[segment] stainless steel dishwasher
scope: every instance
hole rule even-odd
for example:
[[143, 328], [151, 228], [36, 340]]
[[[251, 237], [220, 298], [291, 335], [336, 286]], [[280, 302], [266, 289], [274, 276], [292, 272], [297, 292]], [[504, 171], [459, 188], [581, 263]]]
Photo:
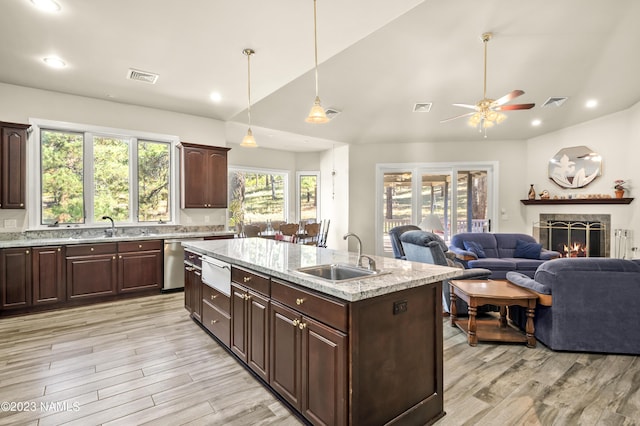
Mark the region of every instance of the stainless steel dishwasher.
[[183, 239], [170, 239], [164, 241], [164, 280], [162, 292], [178, 291], [184, 289], [184, 248], [181, 243], [187, 241], [201, 241], [205, 238], [187, 238]]

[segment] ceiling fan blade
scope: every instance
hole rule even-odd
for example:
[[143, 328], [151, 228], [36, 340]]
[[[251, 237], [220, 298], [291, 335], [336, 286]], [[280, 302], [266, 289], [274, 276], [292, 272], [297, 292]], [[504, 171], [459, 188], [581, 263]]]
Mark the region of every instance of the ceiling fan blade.
[[468, 113], [456, 116], [446, 119], [440, 121], [440, 123], [442, 123], [454, 120], [460, 118], [471, 116], [472, 115], [476, 113], [474, 112], [470, 112]]
[[466, 104], [454, 103], [453, 106], [456, 106], [471, 109], [476, 109], [476, 106], [474, 105]]
[[518, 110], [525, 110], [533, 108], [535, 105], [535, 103], [529, 103], [527, 104], [522, 104], [506, 105], [498, 106], [492, 109], [496, 111]]
[[521, 90], [513, 90], [513, 91], [496, 100], [492, 102], [492, 106], [497, 106], [502, 105], [524, 94], [525, 92]]

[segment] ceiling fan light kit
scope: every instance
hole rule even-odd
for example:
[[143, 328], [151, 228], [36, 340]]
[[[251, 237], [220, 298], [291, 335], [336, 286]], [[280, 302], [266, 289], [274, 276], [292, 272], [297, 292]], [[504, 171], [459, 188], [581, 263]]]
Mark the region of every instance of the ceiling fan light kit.
[[492, 32], [482, 33], [481, 39], [484, 45], [484, 69], [483, 92], [483, 99], [479, 101], [474, 105], [464, 104], [452, 104], [455, 106], [476, 110], [475, 111], [446, 119], [441, 121], [441, 123], [464, 117], [468, 117], [468, 124], [482, 132], [484, 131], [484, 137], [487, 138], [486, 129], [501, 123], [508, 117], [500, 111], [532, 109], [535, 105], [534, 103], [505, 105], [510, 101], [524, 94], [523, 90], [514, 90], [500, 98], [496, 100], [487, 98], [487, 45], [493, 36]]

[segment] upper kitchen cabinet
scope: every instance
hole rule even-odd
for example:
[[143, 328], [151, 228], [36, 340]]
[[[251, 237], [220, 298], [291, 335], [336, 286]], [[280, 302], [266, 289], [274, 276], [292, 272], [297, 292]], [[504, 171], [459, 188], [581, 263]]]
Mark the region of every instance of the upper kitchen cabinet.
[[181, 208], [227, 208], [227, 153], [230, 148], [201, 145], [181, 142]]
[[1, 143], [0, 152], [0, 207], [7, 209], [25, 209], [26, 182], [26, 153], [27, 129], [31, 126], [27, 124], [0, 122]]

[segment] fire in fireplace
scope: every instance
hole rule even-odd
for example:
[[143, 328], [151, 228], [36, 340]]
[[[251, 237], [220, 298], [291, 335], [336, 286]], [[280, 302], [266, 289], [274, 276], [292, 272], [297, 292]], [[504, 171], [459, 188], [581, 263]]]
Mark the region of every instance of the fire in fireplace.
[[607, 223], [608, 215], [581, 215], [577, 216], [563, 215], [540, 215], [540, 222], [534, 226], [534, 234], [537, 232], [540, 243], [548, 249], [557, 251], [565, 257], [609, 257], [609, 245], [607, 239]]

